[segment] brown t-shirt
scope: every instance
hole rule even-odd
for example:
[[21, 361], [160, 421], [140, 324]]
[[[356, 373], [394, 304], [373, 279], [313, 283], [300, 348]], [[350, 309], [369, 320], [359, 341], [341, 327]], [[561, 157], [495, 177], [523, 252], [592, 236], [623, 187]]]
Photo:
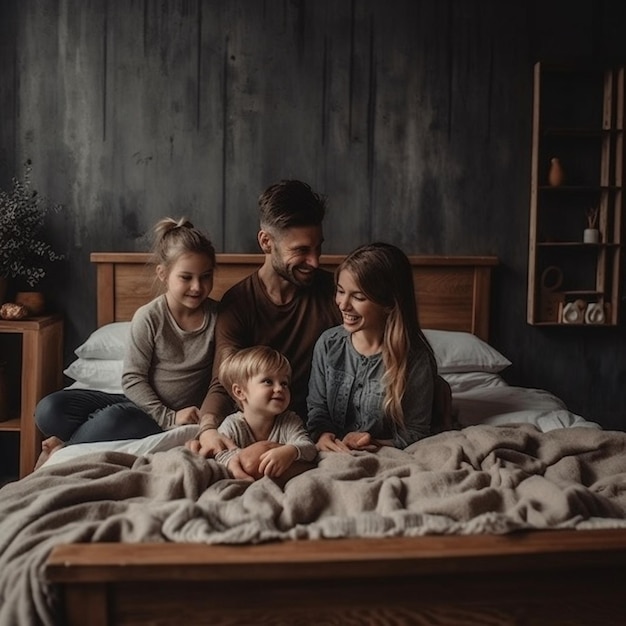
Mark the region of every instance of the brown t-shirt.
[[202, 407], [202, 412], [216, 415], [220, 421], [236, 410], [233, 401], [217, 379], [217, 374], [223, 354], [232, 350], [258, 345], [267, 345], [281, 352], [289, 359], [293, 371], [291, 385], [291, 407], [304, 421], [306, 417], [306, 401], [313, 348], [322, 331], [341, 323], [340, 313], [334, 299], [335, 289], [333, 274], [319, 269], [310, 287], [300, 289], [292, 301], [284, 305], [276, 305], [268, 296], [257, 271], [229, 289], [224, 295], [220, 303], [215, 333], [215, 356], [212, 379], [208, 393]]

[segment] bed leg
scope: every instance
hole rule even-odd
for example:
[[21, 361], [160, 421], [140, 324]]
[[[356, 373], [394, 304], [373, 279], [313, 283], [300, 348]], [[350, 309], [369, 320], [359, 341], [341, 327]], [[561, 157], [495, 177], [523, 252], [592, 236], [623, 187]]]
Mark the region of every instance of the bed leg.
[[107, 598], [107, 584], [92, 584], [91, 585], [66, 583], [64, 591], [65, 621], [66, 626], [83, 626], [87, 623], [91, 626], [109, 626], [109, 620]]

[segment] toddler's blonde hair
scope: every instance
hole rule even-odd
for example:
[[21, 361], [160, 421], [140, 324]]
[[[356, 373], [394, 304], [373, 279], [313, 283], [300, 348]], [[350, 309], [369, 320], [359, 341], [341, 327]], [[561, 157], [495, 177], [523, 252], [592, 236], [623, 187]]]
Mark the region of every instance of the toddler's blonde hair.
[[238, 404], [238, 400], [232, 394], [233, 385], [245, 386], [248, 381], [262, 371], [271, 374], [279, 374], [284, 373], [290, 384], [291, 380], [292, 370], [289, 360], [280, 352], [267, 346], [258, 345], [233, 352], [222, 361], [219, 368], [218, 377], [220, 382]]

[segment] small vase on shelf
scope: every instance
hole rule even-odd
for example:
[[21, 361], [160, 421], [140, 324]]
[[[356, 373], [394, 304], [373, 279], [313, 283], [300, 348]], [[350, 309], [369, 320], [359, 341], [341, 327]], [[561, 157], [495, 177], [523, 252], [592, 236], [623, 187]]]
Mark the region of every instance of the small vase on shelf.
[[559, 158], [555, 157], [550, 159], [550, 166], [548, 174], [548, 182], [550, 186], [557, 187], [562, 185], [565, 179], [564, 171]]
[[29, 316], [39, 316], [43, 314], [45, 310], [45, 298], [42, 292], [31, 291], [29, 292], [23, 291], [25, 292], [18, 292], [15, 296], [15, 303], [22, 305], [27, 308]]
[[599, 207], [595, 206], [596, 207], [591, 207], [586, 211], [587, 221], [587, 226], [583, 232], [583, 243], [598, 244], [601, 240], [600, 232], [598, 228]]

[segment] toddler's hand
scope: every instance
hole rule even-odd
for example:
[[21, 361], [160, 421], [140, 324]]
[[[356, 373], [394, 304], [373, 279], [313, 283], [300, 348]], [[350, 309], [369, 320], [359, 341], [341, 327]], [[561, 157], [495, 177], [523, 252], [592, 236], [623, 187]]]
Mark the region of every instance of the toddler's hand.
[[287, 444], [269, 450], [260, 456], [259, 471], [262, 474], [269, 477], [280, 477], [292, 464], [296, 459], [298, 455], [297, 449], [292, 445]]

